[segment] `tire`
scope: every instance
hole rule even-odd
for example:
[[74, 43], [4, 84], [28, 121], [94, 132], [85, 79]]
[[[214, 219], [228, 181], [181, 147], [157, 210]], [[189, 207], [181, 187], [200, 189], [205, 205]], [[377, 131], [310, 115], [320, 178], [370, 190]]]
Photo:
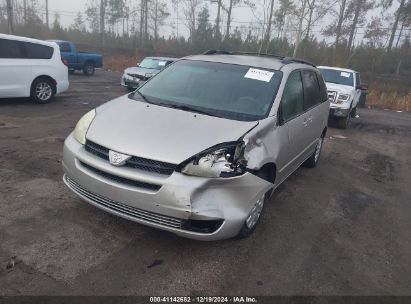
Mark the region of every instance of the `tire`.
[[324, 136], [322, 135], [319, 140], [317, 144], [316, 148], [313, 154], [304, 164], [305, 167], [311, 168], [315, 168], [319, 162], [320, 159], [324, 141]]
[[75, 70], [69, 70], [69, 74], [71, 75], [75, 74]]
[[93, 62], [86, 62], [83, 68], [83, 71], [84, 75], [89, 76], [90, 76], [94, 75], [95, 71], [95, 66]]
[[[270, 190], [264, 194], [261, 198], [257, 200], [256, 204], [253, 207], [246, 219], [241, 229], [236, 238], [241, 239], [249, 237], [255, 230], [262, 216], [264, 209], [264, 207], [271, 196], [272, 190]], [[256, 211], [255, 217], [252, 219], [250, 218], [253, 211]]]
[[351, 118], [355, 118], [357, 115], [357, 107], [353, 108], [350, 114], [351, 116]]
[[349, 125], [351, 116], [351, 115], [350, 113], [347, 117], [343, 117], [338, 119], [337, 124], [338, 128], [341, 129], [347, 129]]
[[50, 79], [44, 78], [39, 78], [34, 81], [31, 88], [31, 99], [36, 103], [41, 104], [45, 104], [50, 102], [53, 98], [55, 94], [56, 89], [55, 88], [55, 84]]
[[131, 92], [135, 91], [137, 89], [135, 89], [131, 87], [127, 87], [127, 91], [128, 90]]

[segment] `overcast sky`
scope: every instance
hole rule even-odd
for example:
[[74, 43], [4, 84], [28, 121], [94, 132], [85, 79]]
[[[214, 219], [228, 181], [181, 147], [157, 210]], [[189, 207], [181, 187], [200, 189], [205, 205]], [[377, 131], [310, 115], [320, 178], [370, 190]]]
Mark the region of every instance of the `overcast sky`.
[[[55, 0], [49, 0], [49, 8], [51, 12], [51, 20], [54, 20], [54, 16], [55, 12], [59, 12], [61, 22], [64, 27], [68, 27], [73, 21], [78, 11], [82, 12], [85, 17], [85, 11], [87, 6], [88, 0], [71, 0], [67, 1]], [[255, 23], [256, 21], [255, 17], [249, 7], [238, 7], [233, 12], [232, 30], [236, 27], [251, 25], [252, 26], [259, 27], [259, 25]], [[160, 30], [160, 35], [166, 37], [176, 32], [176, 28], [173, 29], [169, 24], [171, 23], [175, 24], [177, 16], [172, 7], [171, 1], [167, 1], [169, 10], [172, 14], [167, 21], [168, 25], [163, 26]], [[319, 36], [323, 27], [331, 22], [333, 17], [328, 16], [319, 23], [314, 26], [313, 31], [315, 35]], [[187, 27], [180, 20], [179, 29], [179, 35], [188, 35]], [[216, 14], [216, 5], [209, 5], [210, 11], [210, 20], [215, 20]], [[357, 42], [359, 42], [365, 30], [364, 28], [358, 28]], [[374, 10], [367, 15], [367, 20], [371, 20], [372, 16], [380, 13], [380, 11]], [[294, 33], [289, 27], [289, 35], [291, 39], [294, 35]], [[127, 0], [131, 3], [138, 3], [138, 0]], [[40, 5], [46, 0], [38, 0]], [[262, 18], [261, 10], [257, 15]], [[180, 12], [179, 17], [181, 18], [183, 14]], [[261, 3], [265, 0], [260, 0], [259, 3]]]

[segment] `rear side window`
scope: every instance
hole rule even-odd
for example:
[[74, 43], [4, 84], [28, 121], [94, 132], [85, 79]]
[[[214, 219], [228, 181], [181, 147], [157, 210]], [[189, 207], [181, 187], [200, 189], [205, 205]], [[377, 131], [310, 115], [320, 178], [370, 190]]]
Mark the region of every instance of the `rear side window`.
[[8, 58], [12, 59], [19, 58], [24, 58], [24, 46], [23, 42], [5, 39], [0, 39], [0, 58]]
[[290, 76], [285, 87], [282, 100], [282, 117], [285, 122], [299, 115], [304, 112], [304, 91], [302, 79], [300, 72], [296, 72]]
[[360, 86], [361, 84], [360, 74], [358, 73], [354, 74], [356, 75], [356, 86]]
[[320, 88], [318, 80], [315, 72], [310, 70], [304, 70], [302, 74], [303, 74], [304, 88], [304, 105], [305, 109], [309, 109], [317, 105], [322, 102], [320, 95]]
[[320, 90], [320, 94], [321, 102], [324, 102], [328, 100], [328, 93], [326, 85], [322, 76], [320, 72], [318, 72], [316, 73], [319, 84]]
[[53, 55], [54, 51], [55, 50], [51, 47], [43, 45], [32, 43], [25, 43], [26, 53], [28, 59], [51, 59]]
[[69, 43], [61, 43], [59, 44], [61, 52], [71, 52], [71, 48]]

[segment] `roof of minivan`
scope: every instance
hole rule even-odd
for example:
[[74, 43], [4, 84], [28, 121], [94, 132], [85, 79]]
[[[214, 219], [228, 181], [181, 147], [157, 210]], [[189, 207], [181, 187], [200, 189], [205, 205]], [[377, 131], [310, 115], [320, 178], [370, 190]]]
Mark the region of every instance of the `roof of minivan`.
[[293, 62], [284, 63], [282, 59], [280, 58], [266, 56], [248, 55], [238, 55], [216, 54], [211, 55], [196, 55], [185, 57], [184, 59], [200, 61], [214, 62], [219, 63], [224, 63], [238, 65], [250, 66], [260, 68], [266, 69], [279, 70], [286, 65], [296, 64], [300, 65], [303, 63]]
[[351, 69], [342, 68], [338, 67], [322, 66], [318, 66], [318, 69], [322, 69], [320, 68], [326, 69], [335, 70], [347, 72], [356, 73], [356, 71]]
[[0, 38], [2, 39], [6, 39], [19, 41], [36, 43], [41, 44], [48, 46], [54, 47], [56, 45], [52, 42], [49, 42], [47, 41], [30, 38], [26, 37], [11, 35], [4, 34], [0, 34]]

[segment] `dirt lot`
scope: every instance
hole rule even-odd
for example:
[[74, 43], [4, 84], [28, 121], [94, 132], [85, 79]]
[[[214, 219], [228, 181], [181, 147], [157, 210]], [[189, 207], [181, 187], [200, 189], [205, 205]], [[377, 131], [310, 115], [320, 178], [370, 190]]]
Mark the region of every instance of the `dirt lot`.
[[322, 160], [318, 168], [312, 170], [301, 168], [279, 188], [267, 208], [262, 222], [253, 236], [248, 239], [205, 243], [180, 238], [169, 233], [145, 227], [104, 213], [75, 197], [63, 186], [61, 162], [63, 140], [71, 132], [79, 118], [90, 109], [127, 92], [119, 85], [119, 74], [98, 72], [94, 77], [88, 78], [81, 75], [71, 76], [71, 89], [48, 105], [35, 105], [26, 100], [4, 100], [0, 102], [0, 295], [216, 295], [411, 295], [411, 113], [377, 110], [363, 110], [347, 131], [330, 128]]

